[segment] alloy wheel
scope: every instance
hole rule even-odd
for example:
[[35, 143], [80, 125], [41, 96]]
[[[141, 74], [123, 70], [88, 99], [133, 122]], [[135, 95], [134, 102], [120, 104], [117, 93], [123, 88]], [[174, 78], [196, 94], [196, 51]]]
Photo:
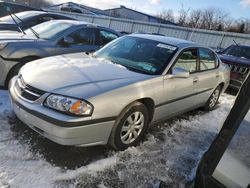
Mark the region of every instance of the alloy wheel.
[[143, 113], [136, 111], [138, 112], [135, 112], [129, 116], [128, 117], [125, 121], [122, 127], [120, 137], [121, 137], [121, 141], [125, 144], [130, 144], [136, 140], [142, 131], [143, 130], [144, 122], [144, 118], [145, 120]]

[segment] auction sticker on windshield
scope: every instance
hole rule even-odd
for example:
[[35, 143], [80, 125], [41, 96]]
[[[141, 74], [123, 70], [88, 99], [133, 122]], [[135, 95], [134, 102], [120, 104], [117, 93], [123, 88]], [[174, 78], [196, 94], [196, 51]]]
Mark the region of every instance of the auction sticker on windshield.
[[174, 51], [175, 49], [176, 51], [176, 47], [164, 44], [160, 43], [157, 45], [157, 47], [162, 48], [163, 48]]

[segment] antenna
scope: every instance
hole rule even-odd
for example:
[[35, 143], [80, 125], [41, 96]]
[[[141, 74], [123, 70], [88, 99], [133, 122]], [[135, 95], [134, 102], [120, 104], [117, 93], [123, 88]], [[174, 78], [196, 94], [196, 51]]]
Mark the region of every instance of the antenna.
[[238, 42], [237, 44], [236, 41], [234, 39], [232, 39], [236, 46], [239, 46]]

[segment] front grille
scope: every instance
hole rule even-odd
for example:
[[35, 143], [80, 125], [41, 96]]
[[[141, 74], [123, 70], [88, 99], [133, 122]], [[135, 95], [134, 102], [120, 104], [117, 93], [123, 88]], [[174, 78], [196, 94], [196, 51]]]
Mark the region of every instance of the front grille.
[[232, 72], [234, 72], [238, 73], [242, 75], [245, 75], [246, 73], [246, 76], [249, 71], [249, 69], [245, 67], [242, 67], [233, 65], [229, 65], [229, 67], [230, 67]]
[[19, 95], [20, 95], [24, 98], [30, 101], [34, 101], [38, 99], [44, 94], [45, 94], [45, 92], [35, 88], [26, 84], [21, 76], [19, 76], [15, 84], [15, 87]]
[[249, 72], [249, 68], [237, 66], [235, 65], [230, 65], [229, 63], [229, 66], [231, 70], [231, 80], [235, 80], [240, 82], [243, 83], [247, 76]]

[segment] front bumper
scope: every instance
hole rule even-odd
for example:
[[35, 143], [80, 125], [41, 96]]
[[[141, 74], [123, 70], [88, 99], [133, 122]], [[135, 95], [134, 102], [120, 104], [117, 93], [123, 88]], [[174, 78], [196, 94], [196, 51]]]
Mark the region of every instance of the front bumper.
[[[15, 85], [16, 77], [11, 81], [9, 90], [12, 103], [13, 109], [15, 113], [18, 118], [32, 129], [40, 134], [45, 137], [59, 144], [64, 145], [86, 146], [101, 145], [106, 145], [108, 141], [109, 137], [115, 121], [107, 118], [103, 119], [103, 121], [87, 118], [86, 117], [86, 122], [82, 119], [77, 122], [76, 119], [60, 120], [52, 116], [59, 112], [55, 112], [42, 106], [35, 103], [31, 103], [22, 99], [19, 95], [14, 86]], [[50, 120], [55, 120], [53, 121], [48, 121], [48, 114], [42, 113], [42, 111], [47, 111], [51, 111], [51, 115], [52, 115]], [[69, 115], [60, 114], [60, 116], [66, 116], [67, 119]]]

